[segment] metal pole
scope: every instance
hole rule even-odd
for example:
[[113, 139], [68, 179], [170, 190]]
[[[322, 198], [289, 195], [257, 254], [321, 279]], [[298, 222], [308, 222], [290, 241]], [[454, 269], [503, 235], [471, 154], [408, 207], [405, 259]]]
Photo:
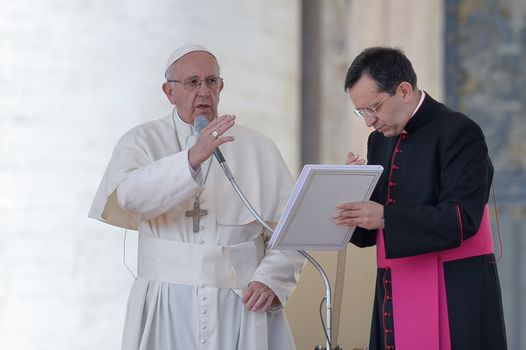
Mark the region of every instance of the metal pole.
[[[332, 342], [332, 329], [331, 331], [332, 324], [331, 320], [332, 308], [331, 289], [330, 282], [325, 272], [321, 266], [313, 257], [303, 250], [298, 250], [298, 252], [306, 258], [316, 269], [322, 277], [326, 290], [326, 327], [327, 345], [326, 350], [332, 350], [331, 346]], [[252, 206], [239, 187], [225, 160], [220, 165], [234, 188], [236, 192], [247, 208], [262, 226], [271, 233], [273, 233], [273, 231], [269, 225], [265, 222]]]

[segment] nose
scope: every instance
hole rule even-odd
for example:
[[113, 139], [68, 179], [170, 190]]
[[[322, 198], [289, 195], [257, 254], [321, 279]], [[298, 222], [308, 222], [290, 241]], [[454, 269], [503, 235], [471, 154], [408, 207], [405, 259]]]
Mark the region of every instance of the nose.
[[365, 116], [364, 119], [365, 122], [367, 127], [370, 127], [376, 122], [377, 118], [375, 117]]
[[199, 96], [208, 96], [210, 93], [210, 88], [209, 88], [204, 80], [200, 80], [199, 83], [197, 90]]

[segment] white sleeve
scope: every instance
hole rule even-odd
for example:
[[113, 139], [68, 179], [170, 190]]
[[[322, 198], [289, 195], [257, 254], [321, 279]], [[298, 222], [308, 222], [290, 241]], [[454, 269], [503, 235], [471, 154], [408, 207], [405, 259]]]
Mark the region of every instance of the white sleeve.
[[125, 210], [142, 217], [148, 220], [164, 213], [179, 203], [194, 195], [198, 190], [202, 189], [199, 185], [191, 172], [188, 157], [188, 149], [157, 160], [145, 166], [136, 169], [129, 173], [123, 181], [118, 186], [116, 190], [118, 204]]
[[263, 283], [272, 289], [278, 299], [280, 300], [282, 307], [284, 307], [288, 299], [296, 287], [298, 282], [300, 273], [305, 263], [305, 259], [301, 254], [296, 251], [274, 250], [266, 249], [265, 255], [256, 269], [250, 281], [258, 281]]

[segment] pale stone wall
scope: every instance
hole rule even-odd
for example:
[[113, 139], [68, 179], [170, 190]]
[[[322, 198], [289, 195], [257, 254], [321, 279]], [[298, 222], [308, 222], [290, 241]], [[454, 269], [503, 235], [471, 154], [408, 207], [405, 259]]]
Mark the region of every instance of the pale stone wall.
[[[292, 171], [297, 172], [298, 88], [298, 1], [169, 1], [151, 2], [129, 1], [0, 1], [0, 218], [3, 224], [0, 234], [0, 349], [119, 349], [127, 296], [132, 279], [121, 263], [123, 231], [86, 218], [90, 204], [114, 145], [121, 134], [138, 123], [163, 116], [171, 110], [160, 89], [166, 58], [177, 45], [197, 41], [217, 51], [226, 85], [220, 112], [238, 114], [239, 122], [258, 129], [276, 141]], [[129, 262], [133, 265], [134, 241], [130, 239]]]

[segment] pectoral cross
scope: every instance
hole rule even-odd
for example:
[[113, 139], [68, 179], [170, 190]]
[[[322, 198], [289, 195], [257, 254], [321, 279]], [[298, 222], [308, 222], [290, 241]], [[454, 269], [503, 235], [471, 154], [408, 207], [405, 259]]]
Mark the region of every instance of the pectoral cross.
[[186, 212], [186, 217], [192, 217], [193, 223], [193, 232], [195, 233], [199, 232], [200, 222], [200, 217], [207, 215], [208, 211], [206, 210], [201, 210], [199, 202], [199, 200], [195, 200], [193, 207], [193, 210], [190, 210]]

